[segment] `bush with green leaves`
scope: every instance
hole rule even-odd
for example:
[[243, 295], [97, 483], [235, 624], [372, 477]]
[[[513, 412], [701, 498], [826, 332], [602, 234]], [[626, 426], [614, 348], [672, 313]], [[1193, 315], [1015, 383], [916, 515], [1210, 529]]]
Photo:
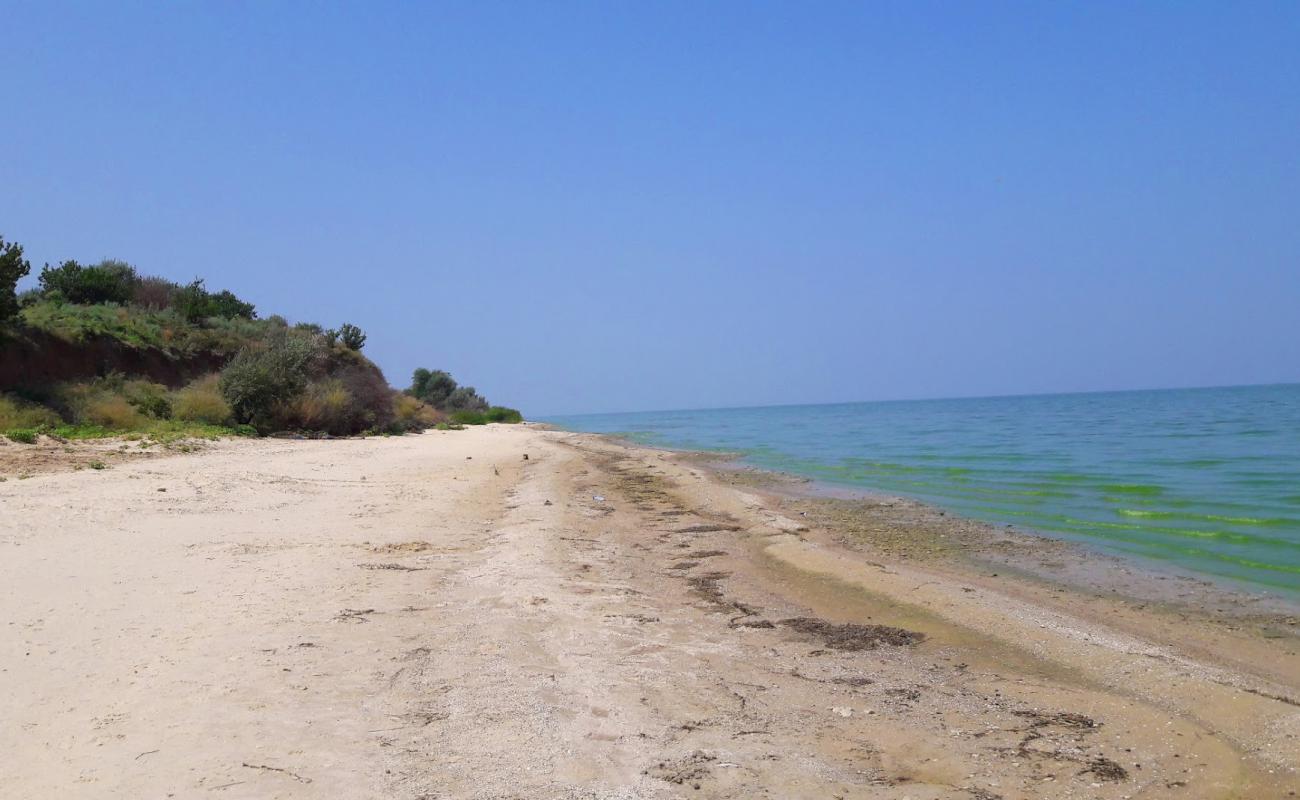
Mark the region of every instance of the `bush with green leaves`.
[[35, 429], [15, 429], [7, 431], [5, 435], [14, 442], [25, 444], [36, 444], [38, 433]]
[[129, 404], [139, 412], [155, 419], [163, 420], [170, 419], [173, 413], [172, 400], [168, 388], [164, 385], [144, 380], [131, 380], [123, 382], [119, 391]]
[[463, 411], [484, 412], [490, 407], [487, 400], [478, 394], [474, 387], [468, 386], [459, 386], [447, 397], [442, 406], [444, 410], [451, 412]]
[[518, 410], [500, 406], [495, 406], [482, 410], [469, 410], [453, 411], [450, 416], [453, 423], [464, 425], [481, 425], [491, 423], [498, 423], [515, 424], [523, 421], [522, 415]]
[[244, 347], [222, 371], [219, 383], [221, 392], [229, 404], [236, 422], [251, 425], [263, 432], [274, 430], [283, 408], [304, 390], [323, 357], [317, 336], [287, 329], [273, 329], [264, 342]]
[[412, 386], [408, 389], [408, 393], [435, 408], [441, 409], [447, 399], [457, 387], [457, 383], [448, 372], [440, 370], [433, 371], [423, 368], [419, 368], [414, 371]]
[[172, 305], [188, 322], [195, 323], [211, 318], [252, 320], [256, 318], [255, 306], [240, 299], [228, 290], [212, 293], [205, 288], [203, 279], [196, 279], [189, 284], [178, 288], [172, 299]]
[[502, 406], [491, 406], [484, 414], [488, 422], [511, 424], [521, 423], [523, 420], [522, 413], [516, 409]]
[[366, 334], [357, 326], [345, 322], [337, 331], [332, 329], [326, 333], [331, 345], [336, 341], [341, 343], [350, 350], [359, 351], [365, 346]]
[[30, 273], [30, 263], [24, 259], [22, 246], [15, 242], [6, 243], [0, 236], [0, 326], [14, 318], [18, 313], [20, 306], [16, 292], [16, 282]]
[[140, 278], [134, 267], [124, 261], [106, 260], [92, 266], [84, 266], [72, 259], [61, 263], [58, 267], [44, 266], [39, 279], [42, 292], [48, 297], [79, 305], [91, 305], [109, 303], [124, 305], [131, 301]]
[[[482, 396], [471, 386], [461, 386], [445, 371], [421, 368], [414, 370], [411, 387], [406, 390], [407, 394], [423, 401], [436, 409], [452, 414], [461, 414], [465, 424], [481, 424], [476, 416], [488, 413], [492, 408], [487, 399]], [[485, 419], [482, 421], [519, 421], [523, 418], [507, 419], [509, 411], [518, 416], [518, 412], [502, 407], [501, 411], [495, 413], [502, 418]]]

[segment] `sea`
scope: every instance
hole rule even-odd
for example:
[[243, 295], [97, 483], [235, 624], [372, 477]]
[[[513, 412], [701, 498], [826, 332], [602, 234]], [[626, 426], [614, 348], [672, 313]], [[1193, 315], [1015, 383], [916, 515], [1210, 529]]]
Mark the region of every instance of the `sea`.
[[1300, 384], [1284, 385], [689, 410], [561, 416], [543, 420], [569, 430], [612, 434], [655, 447], [733, 453], [748, 465], [803, 476], [826, 485], [915, 498], [965, 516], [1067, 539], [1098, 551], [1172, 567], [1295, 600], [1300, 599]]

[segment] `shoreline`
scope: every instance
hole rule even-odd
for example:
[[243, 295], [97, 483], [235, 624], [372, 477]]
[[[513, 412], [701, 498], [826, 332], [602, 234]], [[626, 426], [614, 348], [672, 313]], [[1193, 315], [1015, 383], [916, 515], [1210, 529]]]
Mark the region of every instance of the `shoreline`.
[[791, 496], [713, 470], [692, 456], [525, 424], [399, 437], [324, 441], [228, 440], [192, 452], [112, 461], [107, 470], [48, 472], [1, 484], [0, 598], [14, 632], [0, 655], [0, 744], [13, 758], [0, 773], [0, 795], [154, 796], [420, 797], [749, 798], [753, 797], [971, 800], [1288, 797], [1300, 791], [1300, 656], [1295, 635], [1265, 639], [1257, 625], [1070, 589], [963, 560], [962, 520], [928, 520], [919, 508]]
[[[1289, 642], [1288, 656], [1300, 654], [1300, 602], [1226, 585], [1172, 565], [1165, 570], [1138, 560], [1094, 551], [1083, 544], [1024, 529], [997, 525], [954, 514], [922, 500], [854, 489], [827, 495], [814, 479], [714, 458], [710, 453], [673, 451], [697, 462], [719, 481], [757, 491], [778, 509], [828, 531], [836, 542], [872, 558], [898, 561], [942, 573], [955, 580], [1015, 594], [1036, 604], [1086, 615], [1089, 620], [1159, 641], [1162, 645], [1198, 648], [1199, 655], [1274, 679], [1296, 675], [1300, 665], [1282, 662], [1283, 670], [1266, 670], [1276, 643]], [[1235, 642], [1224, 648], [1220, 636]], [[1216, 628], [1208, 637], [1202, 625]], [[1259, 638], [1273, 641], [1261, 648]], [[620, 441], [620, 446], [641, 446]]]
[[[943, 641], [962, 654], [963, 663], [993, 670], [1007, 668], [1063, 683], [1117, 691], [1131, 699], [1159, 697], [1162, 707], [1178, 708], [1180, 716], [1212, 720], [1211, 729], [1235, 717], [1233, 740], [1241, 745], [1271, 726], [1244, 713], [1241, 692], [1263, 700], [1264, 709], [1273, 704], [1272, 745], [1246, 744], [1295, 775], [1300, 765], [1292, 756], [1300, 720], [1300, 619], [1283, 609], [1253, 615], [1254, 598], [1235, 596], [1227, 603], [1214, 585], [1197, 580], [1190, 596], [1159, 600], [1122, 597], [1113, 586], [1103, 590], [1010, 568], [1028, 542], [1057, 555], [1067, 552], [1082, 560], [1093, 555], [1074, 543], [1016, 531], [1009, 534], [1017, 553], [1000, 561], [999, 572], [966, 557], [960, 541], [939, 554], [898, 544], [914, 538], [919, 525], [931, 540], [960, 533], [1008, 539], [1008, 532], [985, 523], [953, 516], [919, 501], [884, 498], [828, 499], [804, 497], [797, 489], [804, 479], [749, 466], [739, 472], [712, 454], [659, 449], [600, 434], [570, 434], [650, 458], [679, 460], [699, 476], [741, 492], [743, 508], [761, 513], [771, 529], [754, 548], [764, 566], [778, 574], [778, 584], [799, 584], [801, 596], [824, 616], [842, 623], [870, 621], [921, 631], [933, 641]], [[1142, 665], [1149, 682], [1134, 681], [1133, 657], [1169, 666], [1163, 678], [1151, 680], [1152, 666]], [[894, 534], [885, 548], [860, 534], [864, 520]], [[825, 506], [849, 506], [848, 515], [825, 515]], [[1141, 575], [1133, 565], [1123, 566], [1126, 576]], [[1191, 690], [1185, 683], [1190, 676], [1203, 685]], [[1225, 607], [1211, 610], [1211, 598]]]
[[[1212, 606], [1247, 607], [1281, 617], [1300, 617], [1300, 599], [1243, 581], [1198, 572], [1173, 563], [1105, 551], [1082, 542], [1023, 526], [988, 522], [950, 510], [932, 502], [878, 490], [822, 482], [807, 477], [743, 463], [743, 456], [695, 451], [668, 450], [696, 459], [721, 480], [751, 487], [786, 501], [802, 501], [814, 506], [884, 508], [895, 509], [912, 524], [931, 528], [945, 527], [979, 541], [962, 542], [959, 547], [989, 549], [989, 542], [1007, 544], [1007, 538], [1025, 546], [1019, 562], [1033, 557], [1038, 563], [1017, 563], [1016, 557], [986, 553], [989, 564], [1017, 571], [1022, 576], [1091, 593], [1120, 593], [1133, 600], [1187, 605], [1189, 610], [1213, 611]], [[1113, 574], [1122, 571], [1126, 580], [1116, 581]], [[979, 563], [969, 551], [964, 553], [974, 565]], [[629, 446], [644, 446], [614, 437]], [[1057, 560], [1044, 562], [1046, 555]], [[1173, 591], [1180, 585], [1185, 591]]]
[[[1086, 542], [1025, 526], [985, 521], [928, 501], [884, 490], [828, 482], [794, 473], [747, 463], [743, 452], [694, 450], [640, 442], [624, 435], [575, 431], [545, 423], [533, 423], [546, 429], [601, 437], [623, 446], [673, 453], [699, 464], [721, 479], [789, 500], [803, 500], [822, 505], [882, 505], [910, 509], [909, 520], [931, 526], [938, 522], [957, 528], [978, 528], [983, 536], [994, 540], [1012, 533], [1033, 551], [1050, 550], [1058, 561], [1068, 561], [1069, 572], [1062, 572], [1065, 564], [1016, 565], [1009, 557], [998, 562], [1005, 570], [1021, 570], [1023, 576], [1060, 584], [1077, 591], [1132, 592], [1132, 599], [1158, 603], [1185, 603], [1189, 609], [1213, 613], [1218, 606], [1227, 609], [1247, 607], [1282, 618], [1300, 618], [1300, 594], [1293, 595], [1268, 587], [1224, 576], [1196, 571], [1175, 563], [1129, 554], [1115, 554]], [[1117, 570], [1142, 582], [1141, 587], [1150, 591], [1133, 592], [1132, 584], [1127, 578], [1120, 587], [1108, 572]]]

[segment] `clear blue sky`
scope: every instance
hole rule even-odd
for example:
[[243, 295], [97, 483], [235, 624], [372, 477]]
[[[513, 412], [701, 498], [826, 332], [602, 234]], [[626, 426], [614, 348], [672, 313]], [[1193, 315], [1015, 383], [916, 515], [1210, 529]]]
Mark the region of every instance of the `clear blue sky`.
[[688, 3], [2, 3], [6, 34], [0, 53], [0, 235], [24, 243], [32, 262], [117, 257], [178, 280], [200, 275], [291, 319], [357, 323], [369, 332], [367, 351], [400, 386], [415, 366], [439, 367], [529, 414], [1290, 381], [1300, 380], [1300, 3], [870, 3]]

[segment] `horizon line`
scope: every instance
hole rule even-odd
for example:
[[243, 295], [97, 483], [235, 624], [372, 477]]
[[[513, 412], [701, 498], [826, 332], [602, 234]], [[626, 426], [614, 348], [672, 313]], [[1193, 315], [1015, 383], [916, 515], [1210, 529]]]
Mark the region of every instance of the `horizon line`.
[[755, 410], [785, 408], [831, 406], [907, 402], [937, 402], [959, 400], [1004, 399], [1155, 392], [1300, 386], [1300, 381], [1277, 381], [1262, 383], [1153, 387], [1053, 392], [1029, 392], [1002, 394], [961, 395], [941, 397], [912, 397], [803, 403], [777, 403], [753, 405], [733, 405], [685, 408], [654, 409], [550, 414], [537, 417], [534, 421], [544, 421], [549, 418], [599, 416], [608, 416], [624, 414], [670, 413], [712, 411]]

